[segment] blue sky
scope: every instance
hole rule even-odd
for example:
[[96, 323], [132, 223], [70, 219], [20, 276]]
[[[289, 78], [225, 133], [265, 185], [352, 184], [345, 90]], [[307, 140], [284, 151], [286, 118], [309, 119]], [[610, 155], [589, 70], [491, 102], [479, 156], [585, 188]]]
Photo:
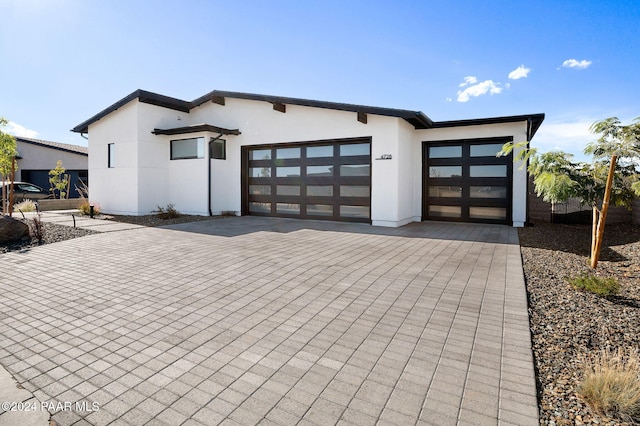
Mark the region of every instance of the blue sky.
[[294, 0], [290, 1], [120, 0], [0, 0], [0, 115], [12, 121], [9, 130], [15, 134], [66, 143], [86, 144], [86, 140], [68, 130], [138, 88], [190, 101], [214, 89], [247, 92], [424, 111], [434, 121], [546, 112], [546, 120], [532, 143], [543, 150], [561, 149], [579, 155], [585, 143], [595, 138], [587, 132], [592, 122], [615, 115], [625, 122], [640, 116], [640, 89], [636, 81], [640, 67], [640, 5], [637, 0], [569, 1], [456, 1]]

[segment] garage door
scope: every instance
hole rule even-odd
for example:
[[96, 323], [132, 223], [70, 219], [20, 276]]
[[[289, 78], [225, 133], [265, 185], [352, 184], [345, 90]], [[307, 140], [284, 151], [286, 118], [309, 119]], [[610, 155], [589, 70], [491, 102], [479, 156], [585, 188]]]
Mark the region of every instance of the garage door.
[[510, 138], [482, 139], [430, 142], [423, 142], [423, 220], [435, 220], [511, 224], [512, 182], [513, 163], [511, 157], [495, 157], [505, 142], [513, 140]]
[[243, 147], [243, 214], [299, 218], [363, 222], [370, 222], [371, 174], [371, 140], [359, 138], [287, 144], [265, 145]]

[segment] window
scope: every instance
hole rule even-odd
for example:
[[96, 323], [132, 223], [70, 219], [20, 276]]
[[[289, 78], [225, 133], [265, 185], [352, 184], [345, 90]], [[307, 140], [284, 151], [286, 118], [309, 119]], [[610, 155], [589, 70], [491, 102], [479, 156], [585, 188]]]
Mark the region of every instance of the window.
[[210, 158], [215, 159], [226, 160], [226, 140], [222, 139], [214, 139], [216, 140], [211, 140], [210, 145]]
[[452, 146], [439, 146], [429, 147], [429, 156], [431, 159], [438, 158], [457, 158], [462, 157], [462, 145], [454, 145]]
[[115, 145], [114, 143], [110, 143], [109, 145], [108, 143], [108, 168], [114, 168], [115, 162]]
[[191, 139], [171, 140], [170, 143], [170, 156], [171, 160], [188, 159], [204, 158], [204, 138], [189, 138]]

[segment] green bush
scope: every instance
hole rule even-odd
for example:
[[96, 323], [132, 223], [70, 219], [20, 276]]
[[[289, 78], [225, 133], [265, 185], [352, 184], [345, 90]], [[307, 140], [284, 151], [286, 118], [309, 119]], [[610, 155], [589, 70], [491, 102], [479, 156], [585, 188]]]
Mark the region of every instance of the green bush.
[[152, 211], [158, 218], [163, 219], [171, 219], [180, 217], [181, 215], [175, 208], [174, 204], [169, 204], [165, 207], [157, 206], [157, 210]]
[[15, 203], [13, 210], [16, 212], [20, 211], [23, 212], [31, 212], [36, 211], [36, 204], [33, 200], [26, 199], [21, 202], [16, 204]]
[[619, 294], [620, 290], [620, 287], [616, 279], [612, 277], [606, 278], [602, 278], [591, 275], [585, 275], [568, 280], [575, 289], [588, 291], [604, 297], [613, 296]]

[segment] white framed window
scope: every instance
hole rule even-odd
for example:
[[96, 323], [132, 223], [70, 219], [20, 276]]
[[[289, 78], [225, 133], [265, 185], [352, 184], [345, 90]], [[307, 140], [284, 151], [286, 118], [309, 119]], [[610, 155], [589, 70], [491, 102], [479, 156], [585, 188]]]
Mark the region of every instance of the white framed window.
[[204, 138], [188, 138], [190, 139], [170, 140], [170, 160], [191, 159], [195, 159], [204, 158], [205, 149]]
[[114, 168], [115, 166], [115, 145], [114, 143], [110, 143], [109, 145], [108, 143], [108, 168]]

